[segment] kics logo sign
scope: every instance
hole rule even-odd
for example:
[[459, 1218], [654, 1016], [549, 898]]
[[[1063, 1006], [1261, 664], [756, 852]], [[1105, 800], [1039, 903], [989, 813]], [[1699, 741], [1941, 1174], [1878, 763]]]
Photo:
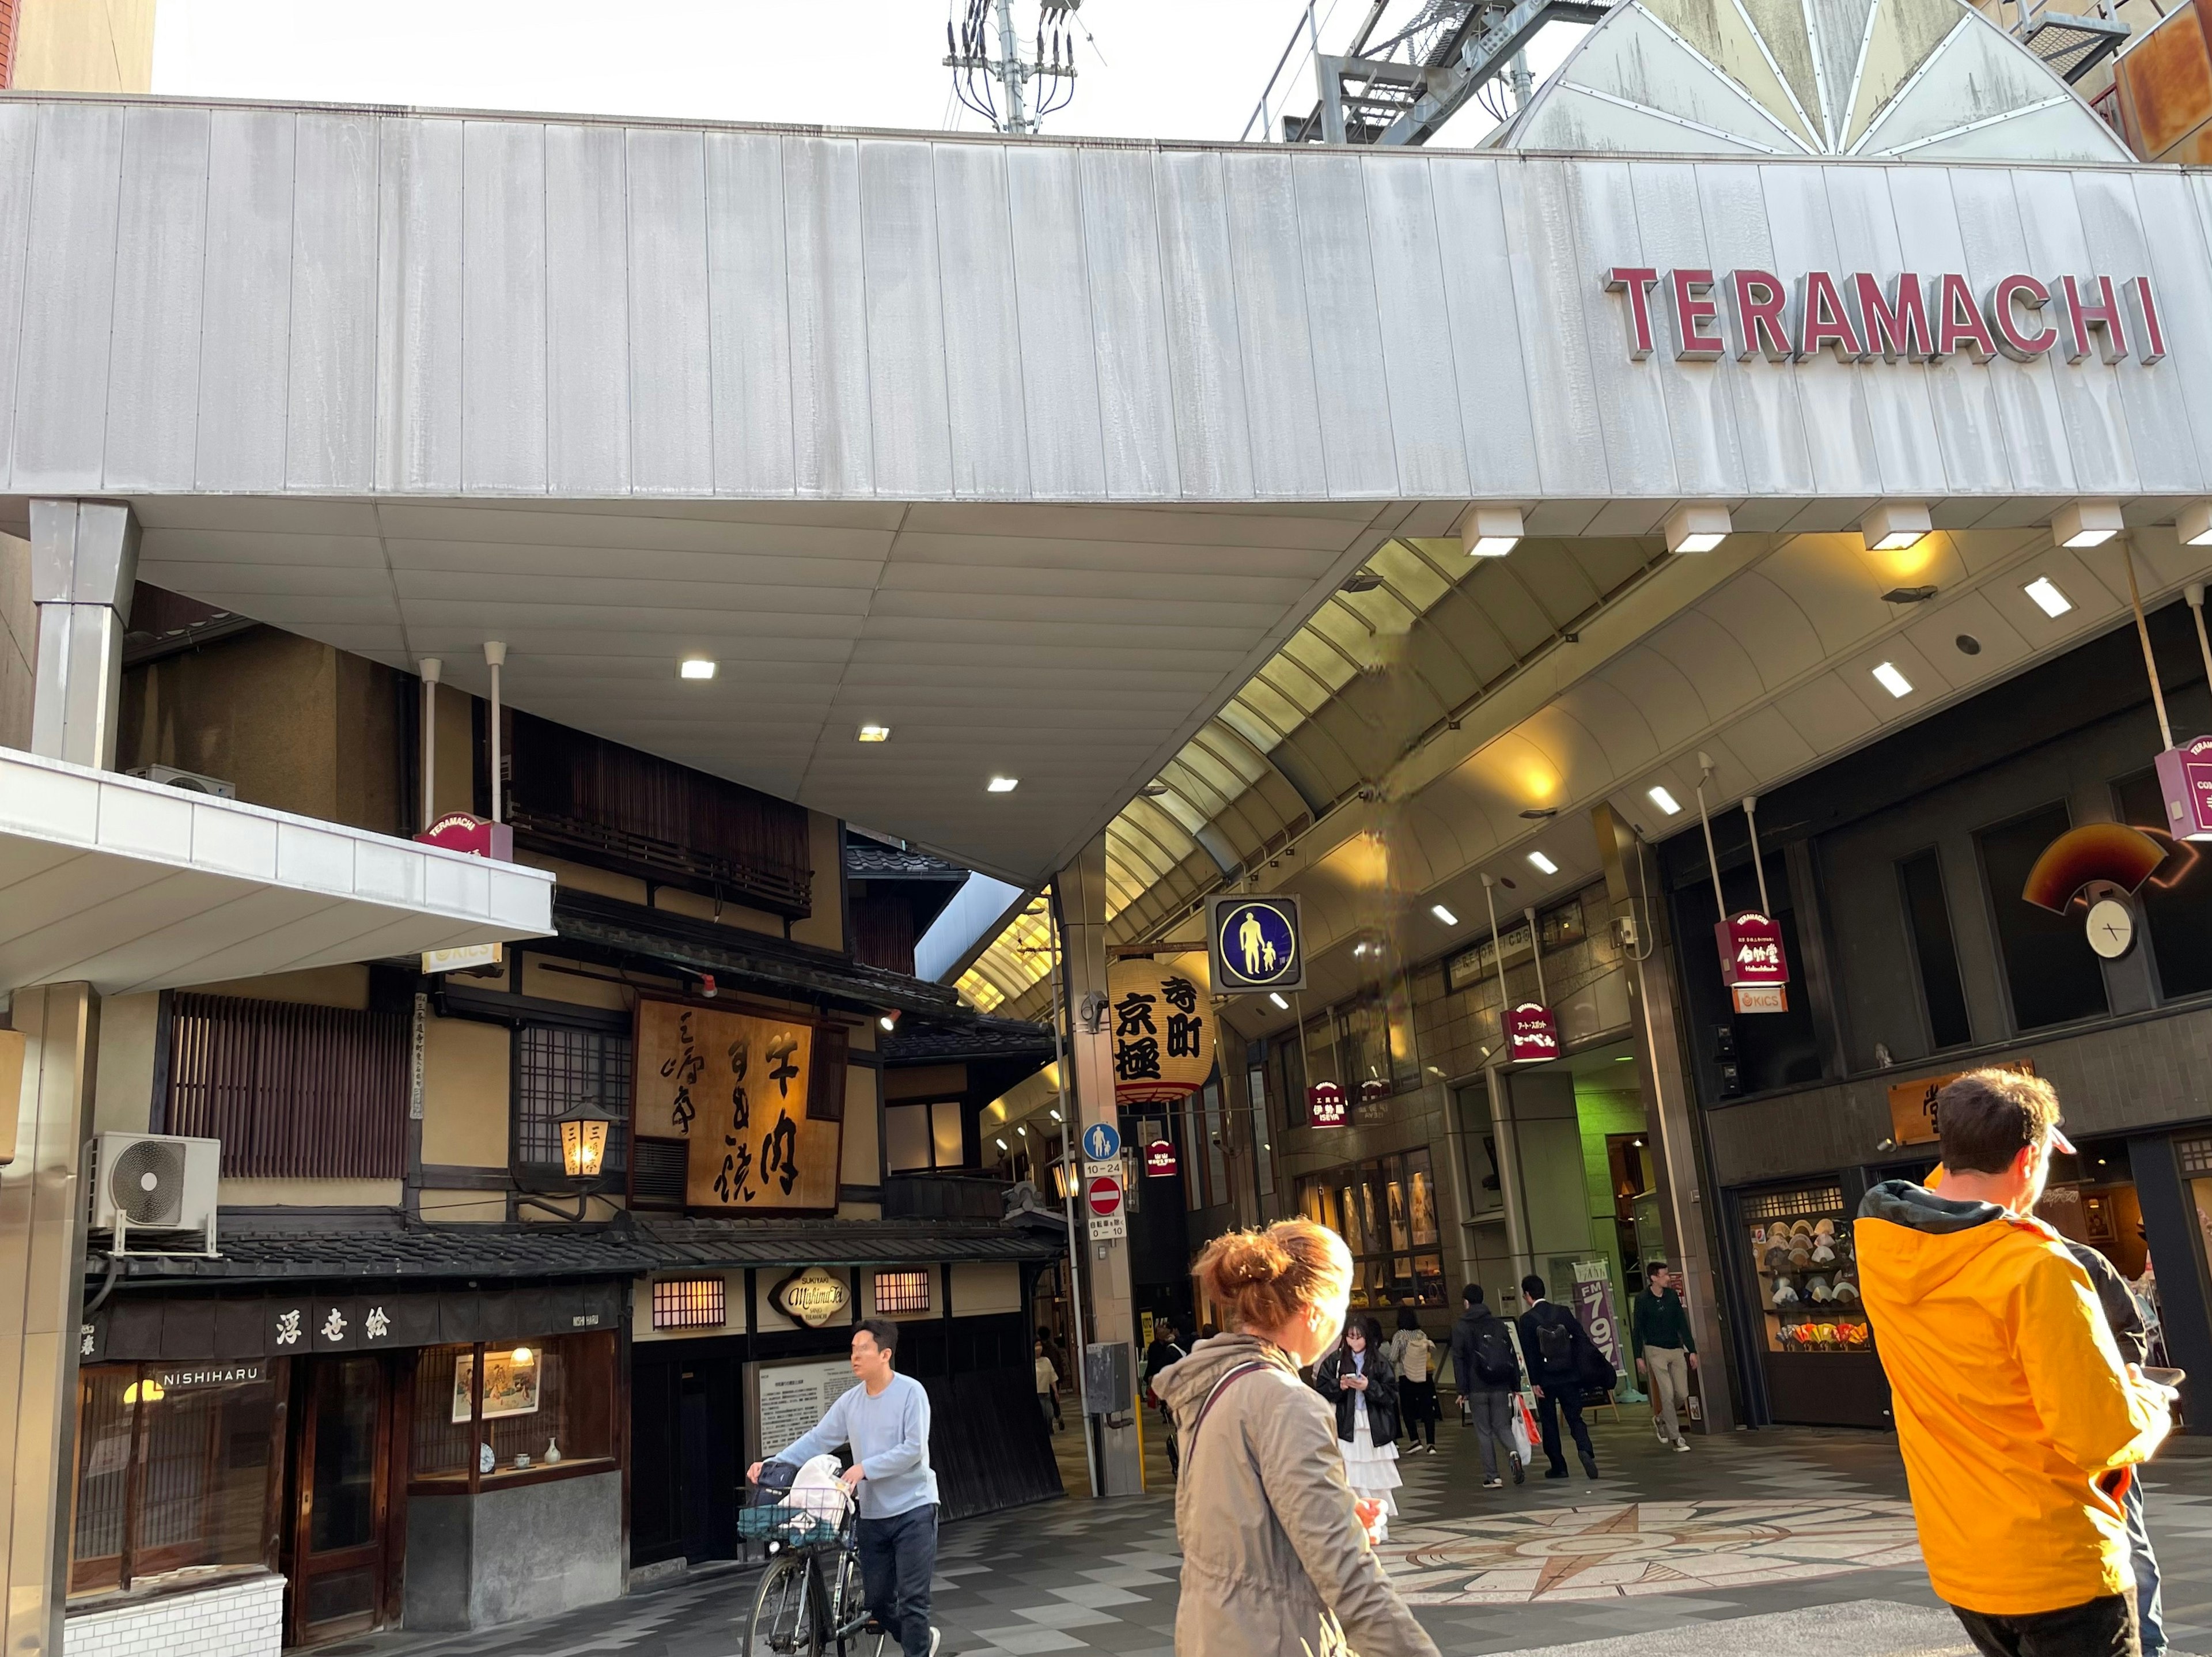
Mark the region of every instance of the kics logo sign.
[[1998, 355], [2025, 362], [2057, 351], [2075, 363], [2094, 356], [2107, 364], [2130, 358], [2148, 368], [2166, 355], [2160, 318], [2149, 277], [2005, 275], [1978, 292], [1964, 276], [1810, 271], [1790, 283], [1766, 271], [1615, 266], [1601, 273], [1606, 289], [1622, 295], [1630, 356], [1640, 361], [1652, 354], [1662, 329], [1677, 361], [1808, 360], [1827, 350], [1844, 362], [1944, 360], [1959, 356], [1984, 365]]

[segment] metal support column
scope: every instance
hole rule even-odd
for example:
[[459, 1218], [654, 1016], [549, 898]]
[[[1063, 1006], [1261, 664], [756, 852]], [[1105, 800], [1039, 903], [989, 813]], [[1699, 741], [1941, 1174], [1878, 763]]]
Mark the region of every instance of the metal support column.
[[33, 710], [32, 752], [88, 766], [112, 770], [116, 749], [123, 645], [137, 572], [138, 528], [128, 506], [66, 500], [34, 499], [29, 503], [33, 595], [39, 616], [39, 646]]
[[[1718, 1317], [1723, 1289], [1716, 1261], [1717, 1216], [1705, 1179], [1702, 1122], [1684, 1064], [1673, 966], [1652, 860], [1633, 827], [1606, 805], [1591, 812], [1613, 917], [1631, 920], [1636, 939], [1628, 960], [1632, 1030], [1656, 1173], [1662, 1224], [1670, 1258], [1682, 1281], [1685, 1302], [1700, 1350], [1716, 1354], [1727, 1352]], [[1707, 1431], [1729, 1431], [1735, 1423], [1731, 1378], [1722, 1362], [1701, 1365], [1698, 1385]]]

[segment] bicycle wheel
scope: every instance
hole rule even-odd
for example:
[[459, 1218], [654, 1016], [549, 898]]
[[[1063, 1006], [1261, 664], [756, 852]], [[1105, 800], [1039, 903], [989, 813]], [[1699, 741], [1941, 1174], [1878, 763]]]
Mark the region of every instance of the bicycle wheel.
[[744, 1645], [744, 1657], [820, 1657], [824, 1640], [816, 1613], [817, 1596], [813, 1590], [814, 1575], [806, 1556], [787, 1552], [770, 1563], [761, 1578]]
[[836, 1572], [834, 1600], [836, 1609], [834, 1628], [840, 1657], [881, 1657], [887, 1646], [887, 1637], [880, 1632], [871, 1634], [866, 1630], [868, 1611], [865, 1584], [857, 1553], [848, 1550], [840, 1556]]

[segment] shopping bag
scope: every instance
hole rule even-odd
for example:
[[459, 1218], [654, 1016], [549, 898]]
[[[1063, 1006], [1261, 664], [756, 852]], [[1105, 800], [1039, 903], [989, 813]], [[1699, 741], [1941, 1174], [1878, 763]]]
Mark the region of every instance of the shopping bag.
[[1522, 1465], [1530, 1465], [1533, 1459], [1533, 1445], [1536, 1436], [1525, 1400], [1516, 1398], [1514, 1402], [1511, 1422], [1511, 1436], [1515, 1455]]

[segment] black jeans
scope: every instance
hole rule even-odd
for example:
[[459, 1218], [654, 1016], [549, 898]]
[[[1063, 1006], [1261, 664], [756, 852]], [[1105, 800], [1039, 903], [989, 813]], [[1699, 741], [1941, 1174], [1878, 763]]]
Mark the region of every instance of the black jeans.
[[927, 1657], [930, 1647], [931, 1587], [937, 1556], [939, 1505], [932, 1503], [886, 1518], [858, 1520], [857, 1543], [870, 1613], [901, 1646], [905, 1657]]
[[1433, 1380], [1400, 1380], [1401, 1414], [1401, 1432], [1409, 1444], [1420, 1441], [1425, 1433], [1428, 1447], [1435, 1447], [1437, 1412], [1436, 1388]]
[[1972, 1642], [1987, 1657], [2139, 1657], [2141, 1648], [2132, 1593], [2103, 1596], [2077, 1605], [2048, 1612], [2009, 1617], [1994, 1616], [1953, 1607]]
[[1595, 1466], [1595, 1450], [1583, 1416], [1583, 1391], [1579, 1385], [1560, 1389], [1546, 1386], [1536, 1402], [1542, 1445], [1550, 1471], [1563, 1472], [1567, 1469], [1562, 1452], [1559, 1416], [1563, 1410], [1575, 1445], [1586, 1466]]

